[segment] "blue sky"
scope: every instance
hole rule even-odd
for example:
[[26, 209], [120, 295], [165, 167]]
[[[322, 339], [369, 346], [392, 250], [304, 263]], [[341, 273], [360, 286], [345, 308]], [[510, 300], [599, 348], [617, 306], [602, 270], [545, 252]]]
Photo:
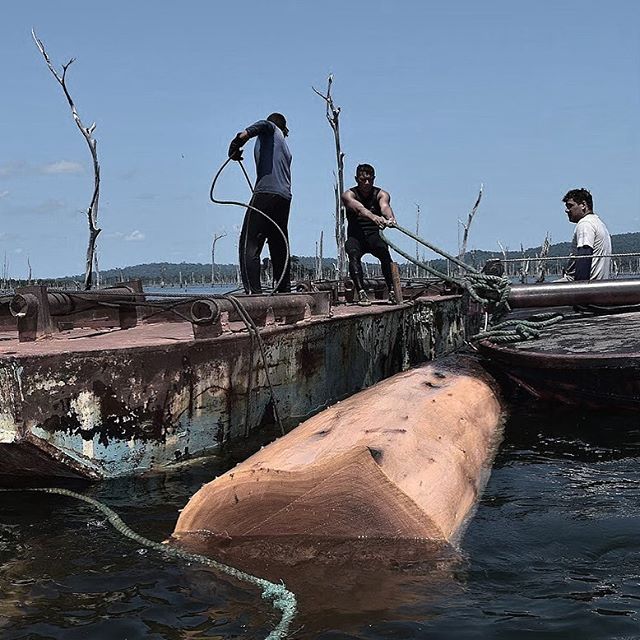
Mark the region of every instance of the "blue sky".
[[[234, 262], [242, 210], [208, 203], [209, 184], [236, 132], [273, 111], [283, 111], [289, 120], [294, 196], [290, 229], [292, 253], [312, 256], [322, 229], [326, 255], [335, 255], [333, 236], [333, 137], [324, 116], [324, 104], [310, 86], [325, 90], [328, 73], [334, 73], [334, 99], [342, 107], [341, 124], [348, 187], [356, 164], [370, 161], [377, 169], [377, 183], [389, 191], [399, 223], [414, 229], [417, 202], [421, 208], [421, 233], [450, 252], [457, 249], [460, 219], [465, 219], [483, 182], [486, 191], [471, 231], [470, 248], [498, 249], [497, 241], [511, 249], [539, 245], [548, 231], [554, 243], [570, 239], [573, 228], [564, 215], [561, 199], [568, 188], [585, 185], [594, 193], [595, 207], [613, 233], [640, 231], [640, 4], [636, 0], [440, 1], [353, 2], [245, 1], [66, 2], [5, 2], [0, 28], [3, 75], [0, 114], [0, 260], [6, 251], [11, 276], [26, 277], [28, 257], [35, 277], [83, 273], [87, 237], [86, 210], [92, 189], [91, 159], [62, 94], [30, 37], [34, 26], [56, 66], [75, 56], [67, 83], [85, 124], [95, 123], [102, 172], [99, 252], [102, 269], [154, 261], [209, 262], [212, 233], [228, 233], [216, 246], [216, 262]], [[250, 197], [238, 166], [230, 166], [220, 182], [218, 196], [245, 201]]]

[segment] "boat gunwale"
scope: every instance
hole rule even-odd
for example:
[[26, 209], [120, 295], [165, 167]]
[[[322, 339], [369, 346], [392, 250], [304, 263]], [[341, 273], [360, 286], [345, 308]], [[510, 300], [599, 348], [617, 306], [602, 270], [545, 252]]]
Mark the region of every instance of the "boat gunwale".
[[521, 367], [526, 366], [537, 368], [543, 368], [551, 366], [558, 369], [585, 368], [596, 366], [603, 369], [610, 368], [620, 369], [624, 368], [629, 369], [640, 368], [640, 353], [623, 353], [598, 355], [590, 354], [563, 354], [548, 352], [540, 352], [516, 350], [507, 345], [497, 345], [487, 340], [483, 340], [477, 345], [481, 354], [488, 359], [495, 359]]

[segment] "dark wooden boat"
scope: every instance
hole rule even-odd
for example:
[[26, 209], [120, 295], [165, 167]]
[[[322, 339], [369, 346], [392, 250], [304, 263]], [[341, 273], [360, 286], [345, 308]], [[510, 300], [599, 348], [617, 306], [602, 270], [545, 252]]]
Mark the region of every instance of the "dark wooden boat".
[[532, 308], [538, 305], [572, 304], [572, 307], [556, 307], [552, 309], [565, 315], [563, 320], [544, 329], [539, 339], [506, 344], [495, 344], [488, 340], [481, 341], [477, 347], [485, 358], [486, 367], [495, 374], [501, 375], [540, 400], [587, 408], [610, 410], [640, 410], [640, 308], [636, 310], [631, 306], [640, 303], [640, 280], [627, 281], [605, 281], [594, 283], [549, 284], [538, 288], [534, 285], [513, 288], [510, 300], [518, 309], [511, 314], [510, 319], [524, 318], [532, 315]]

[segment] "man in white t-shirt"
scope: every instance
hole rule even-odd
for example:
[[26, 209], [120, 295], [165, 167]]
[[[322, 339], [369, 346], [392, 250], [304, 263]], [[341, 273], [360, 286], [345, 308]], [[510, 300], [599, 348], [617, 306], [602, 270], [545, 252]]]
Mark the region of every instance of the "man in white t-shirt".
[[566, 269], [563, 280], [580, 281], [610, 279], [610, 256], [612, 252], [610, 235], [604, 223], [593, 211], [593, 202], [591, 194], [588, 190], [580, 188], [568, 191], [563, 198], [565, 205], [565, 211], [570, 221], [576, 225], [572, 243], [571, 259]]

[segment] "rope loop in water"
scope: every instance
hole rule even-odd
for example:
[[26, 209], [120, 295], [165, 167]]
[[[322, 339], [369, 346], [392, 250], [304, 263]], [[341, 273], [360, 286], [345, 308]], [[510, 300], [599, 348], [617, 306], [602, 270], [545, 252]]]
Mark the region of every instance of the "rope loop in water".
[[287, 637], [290, 625], [297, 612], [297, 604], [295, 594], [288, 590], [284, 584], [277, 584], [199, 554], [191, 553], [175, 547], [148, 539], [134, 531], [122, 520], [118, 514], [105, 504], [95, 499], [67, 489], [50, 487], [40, 488], [0, 488], [0, 492], [6, 492], [27, 491], [61, 495], [71, 497], [89, 504], [106, 516], [109, 523], [122, 535], [148, 548], [154, 549], [165, 556], [173, 559], [177, 558], [207, 566], [260, 588], [262, 593], [262, 598], [271, 602], [273, 608], [281, 611], [281, 619], [274, 629], [266, 636], [265, 640], [281, 640]]

